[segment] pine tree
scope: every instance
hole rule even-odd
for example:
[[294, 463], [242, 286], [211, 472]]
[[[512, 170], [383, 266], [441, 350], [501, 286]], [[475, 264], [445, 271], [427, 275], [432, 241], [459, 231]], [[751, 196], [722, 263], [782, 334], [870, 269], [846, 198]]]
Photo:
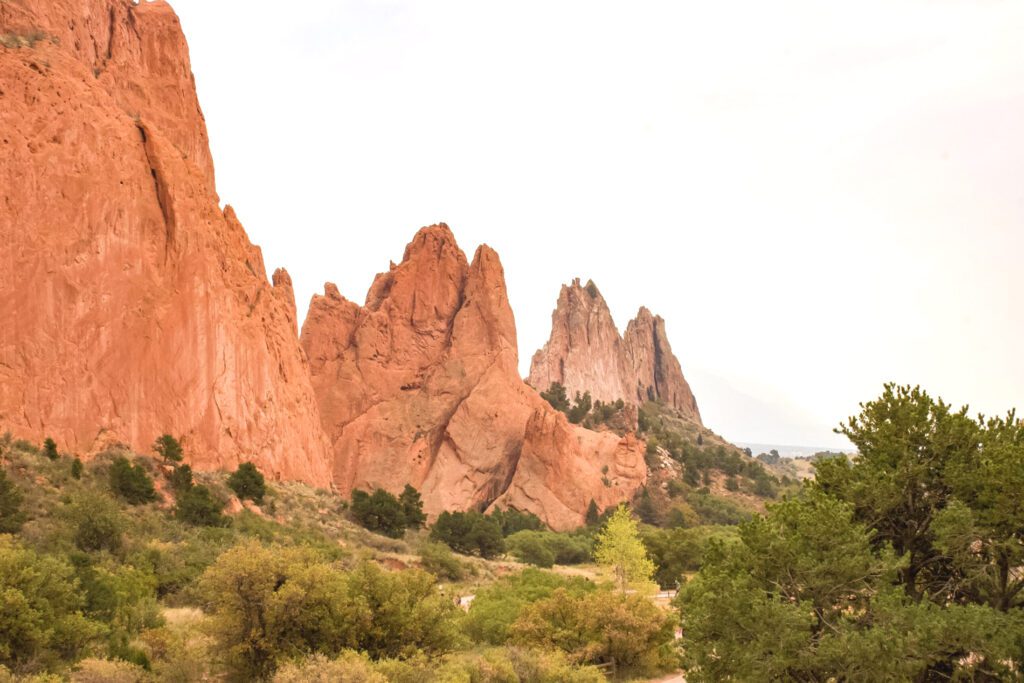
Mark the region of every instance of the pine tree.
[[162, 434], [154, 443], [153, 448], [164, 460], [170, 463], [180, 463], [183, 459], [183, 450], [178, 440], [170, 434]]
[[0, 469], [0, 533], [17, 533], [21, 528], [25, 520], [25, 516], [21, 508], [23, 495], [14, 483], [10, 481], [4, 471]]
[[600, 521], [600, 513], [595, 501], [591, 499], [586, 512], [585, 522], [587, 526], [596, 526]]
[[649, 559], [646, 549], [639, 535], [637, 524], [632, 518], [626, 505], [620, 505], [614, 512], [597, 538], [595, 556], [599, 564], [612, 567], [615, 573], [617, 583], [624, 593], [629, 586], [650, 582], [655, 570], [654, 563]]
[[57, 446], [54, 440], [48, 437], [44, 442], [44, 455], [52, 461], [56, 461], [59, 457]]
[[423, 505], [420, 493], [413, 487], [407, 483], [398, 500], [401, 504], [406, 527], [412, 529], [418, 529], [422, 527], [426, 520], [426, 516], [423, 511]]
[[80, 458], [76, 457], [72, 463], [70, 473], [73, 479], [80, 480], [84, 469], [84, 466]]

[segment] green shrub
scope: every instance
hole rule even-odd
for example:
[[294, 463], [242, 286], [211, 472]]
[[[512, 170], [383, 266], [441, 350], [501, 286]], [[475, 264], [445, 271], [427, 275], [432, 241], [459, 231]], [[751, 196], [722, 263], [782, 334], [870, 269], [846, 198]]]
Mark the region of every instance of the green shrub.
[[70, 472], [72, 478], [76, 480], [80, 480], [82, 475], [84, 471], [84, 465], [80, 458], [76, 457], [73, 461], [71, 465]]
[[502, 535], [507, 537], [517, 532], [525, 530], [540, 530], [546, 528], [541, 519], [534, 514], [529, 512], [522, 512], [513, 508], [504, 509], [496, 508], [490, 512], [490, 516], [497, 520], [501, 528]]
[[527, 605], [550, 596], [555, 590], [561, 588], [574, 595], [593, 590], [595, 585], [581, 577], [565, 577], [549, 572], [536, 569], [526, 569], [520, 573], [502, 578], [493, 584], [478, 591], [463, 622], [463, 631], [475, 642], [494, 645], [506, 644], [509, 634], [509, 629]]
[[249, 499], [258, 505], [262, 504], [266, 491], [265, 478], [251, 461], [240, 464], [236, 471], [230, 475], [227, 481], [227, 486], [233, 491], [240, 500]]
[[111, 464], [109, 470], [109, 478], [111, 490], [131, 505], [137, 505], [152, 502], [158, 499], [153, 485], [153, 481], [141, 465], [132, 465], [128, 459], [122, 456], [116, 458]]
[[448, 546], [442, 543], [424, 543], [420, 550], [420, 559], [422, 568], [438, 578], [450, 581], [461, 581], [466, 575], [466, 570], [463, 564], [452, 552]]
[[540, 567], [549, 568], [555, 564], [555, 554], [547, 545], [544, 538], [539, 532], [521, 531], [508, 538], [506, 542], [507, 550], [520, 561]]
[[114, 553], [122, 548], [125, 523], [119, 507], [110, 497], [101, 494], [86, 492], [73, 497], [63, 510], [63, 514], [71, 530], [74, 544], [81, 550], [91, 552], [106, 550]]
[[198, 485], [190, 488], [179, 496], [175, 508], [175, 516], [181, 521], [194, 526], [222, 527], [228, 525], [229, 521], [222, 513], [225, 502], [207, 487], [202, 485]]
[[44, 442], [43, 455], [52, 461], [59, 459], [59, 455], [56, 443], [52, 438], [47, 437]]
[[461, 512], [450, 512], [446, 511], [441, 513], [432, 528], [430, 538], [445, 543], [455, 551], [465, 554], [475, 554], [485, 558], [495, 557], [504, 551], [504, 542], [498, 521], [477, 511]]
[[73, 658], [103, 634], [104, 627], [82, 615], [84, 602], [72, 569], [65, 561], [50, 556], [40, 555], [9, 537], [0, 535], [0, 651], [0, 664], [17, 665], [58, 655]]
[[560, 587], [549, 597], [526, 607], [508, 631], [513, 643], [530, 646], [555, 647], [566, 653], [572, 661], [587, 664], [614, 662], [621, 671], [642, 675], [652, 675], [678, 667], [678, 657], [673, 650], [675, 619], [672, 615], [653, 604], [646, 596], [622, 594], [607, 588], [575, 595]]
[[7, 476], [6, 471], [0, 470], [0, 533], [18, 533], [23, 526], [26, 516], [22, 509], [22, 505], [24, 497], [19, 489]]
[[186, 464], [181, 464], [174, 468], [168, 478], [168, 482], [172, 491], [178, 496], [180, 496], [192, 488], [194, 484], [193, 479], [193, 473], [191, 467]]

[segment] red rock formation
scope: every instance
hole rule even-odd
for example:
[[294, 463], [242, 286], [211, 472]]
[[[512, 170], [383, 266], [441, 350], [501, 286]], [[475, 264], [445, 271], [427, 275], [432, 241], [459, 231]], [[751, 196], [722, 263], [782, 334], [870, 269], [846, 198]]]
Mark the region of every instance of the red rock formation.
[[635, 400], [642, 402], [648, 400], [660, 400], [673, 407], [683, 416], [702, 424], [696, 400], [682, 372], [680, 364], [671, 349], [665, 330], [665, 321], [659, 316], [653, 316], [647, 308], [641, 307], [637, 315], [627, 326], [624, 342], [629, 367], [635, 380]]
[[86, 453], [114, 440], [145, 451], [160, 432], [181, 434], [193, 465], [202, 469], [230, 467], [250, 459], [271, 476], [329, 485], [327, 447], [296, 331], [295, 304], [288, 275], [279, 270], [268, 284], [260, 250], [251, 244], [230, 207], [220, 211], [204, 120], [196, 96], [186, 43], [176, 15], [163, 1], [135, 5], [129, 0], [22, 0], [0, 3], [0, 194], [0, 268], [0, 426], [30, 439], [53, 436], [63, 449]]
[[[484, 508], [496, 501], [538, 514], [558, 529], [579, 525], [591, 498], [607, 505], [629, 497], [646, 479], [642, 445], [635, 441], [573, 427], [518, 378], [515, 324], [498, 255], [482, 245], [469, 264], [447, 226], [439, 225], [420, 230], [406, 249], [402, 262], [376, 278], [362, 307], [342, 298], [333, 284], [326, 284], [324, 296], [314, 296], [300, 337], [308, 357], [325, 427], [334, 447], [334, 482], [344, 494], [355, 488], [383, 487], [397, 492], [408, 482], [421, 490], [428, 514], [450, 509]], [[601, 482], [603, 466], [615, 472], [616, 482], [609, 488]]]
[[620, 337], [605, 300], [591, 280], [583, 287], [577, 278], [571, 285], [562, 287], [556, 308], [552, 314], [552, 331], [549, 340], [532, 358], [528, 382], [539, 390], [545, 390], [553, 383], [562, 383], [570, 396], [589, 391], [594, 399], [609, 402], [620, 399], [637, 404], [650, 400], [662, 400], [686, 417], [700, 423], [700, 416], [695, 399], [668, 342], [663, 319], [652, 315], [646, 308], [641, 308], [636, 318], [628, 324], [625, 336]]
[[592, 281], [581, 287], [579, 278], [570, 285], [562, 285], [556, 308], [552, 315], [552, 329], [550, 337], [543, 349], [536, 352], [531, 361], [529, 383], [540, 391], [546, 390], [553, 383], [561, 383], [566, 387], [571, 398], [576, 391], [589, 391], [594, 399], [609, 402], [631, 396], [634, 389], [623, 343], [606, 302]]

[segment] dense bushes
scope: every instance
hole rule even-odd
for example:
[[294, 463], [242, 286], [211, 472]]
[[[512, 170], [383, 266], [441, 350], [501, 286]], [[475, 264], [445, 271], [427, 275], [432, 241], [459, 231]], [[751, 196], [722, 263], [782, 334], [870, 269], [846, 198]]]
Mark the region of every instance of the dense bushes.
[[75, 658], [91, 642], [101, 637], [105, 630], [102, 624], [88, 619], [83, 613], [85, 602], [71, 566], [60, 559], [38, 554], [22, 545], [11, 537], [0, 535], [0, 663], [15, 667], [36, 659]]
[[132, 464], [126, 457], [120, 456], [114, 459], [109, 469], [110, 490], [130, 504], [135, 505], [153, 502], [158, 499], [152, 479], [141, 464]]
[[265, 479], [254, 464], [250, 462], [244, 462], [239, 465], [235, 472], [228, 477], [226, 484], [235, 494], [239, 500], [249, 499], [258, 505], [262, 504], [266, 491]]
[[592, 544], [589, 538], [583, 535], [578, 535], [548, 531], [523, 530], [515, 533], [506, 539], [506, 549], [520, 561], [543, 567], [549, 567], [555, 564], [567, 565], [584, 563], [592, 560]]
[[487, 516], [477, 511], [461, 512], [450, 512], [446, 511], [441, 513], [431, 529], [430, 539], [444, 543], [457, 552], [469, 555], [478, 555], [485, 558], [491, 558], [503, 553], [505, 547], [500, 524], [496, 518]]
[[478, 592], [463, 623], [463, 629], [475, 642], [500, 646], [508, 641], [510, 628], [529, 604], [548, 597], [557, 589], [562, 589], [569, 594], [574, 595], [594, 590], [594, 584], [579, 577], [565, 577], [535, 569], [527, 569], [520, 573], [503, 578]]
[[528, 605], [508, 631], [513, 643], [558, 649], [568, 654], [571, 661], [584, 664], [615, 663], [619, 669], [638, 674], [652, 674], [675, 667], [677, 658], [673, 651], [675, 620], [671, 614], [654, 605], [645, 595], [627, 595], [605, 588], [589, 592], [573, 594], [560, 587], [547, 598]]
[[24, 497], [16, 485], [9, 479], [4, 471], [0, 469], [0, 534], [11, 533], [17, 533], [21, 528], [25, 520], [25, 514], [22, 509], [22, 505]]
[[433, 578], [421, 571], [388, 572], [366, 562], [346, 574], [303, 549], [267, 548], [249, 542], [223, 554], [199, 582], [213, 618], [213, 628], [228, 664], [236, 679], [249, 680], [270, 674], [281, 660], [302, 653], [315, 652], [334, 657], [348, 648], [358, 648], [373, 657], [394, 657], [419, 652], [430, 653], [447, 651], [455, 640], [454, 604], [433, 590]]
[[190, 487], [178, 496], [174, 512], [177, 519], [188, 524], [199, 526], [219, 527], [228, 525], [229, 521], [222, 513], [225, 501], [207, 487], [202, 485]]

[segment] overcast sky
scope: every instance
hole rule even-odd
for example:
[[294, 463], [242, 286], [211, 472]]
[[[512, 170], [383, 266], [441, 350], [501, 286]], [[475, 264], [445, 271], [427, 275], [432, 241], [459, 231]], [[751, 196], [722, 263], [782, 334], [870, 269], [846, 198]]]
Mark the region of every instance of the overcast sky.
[[920, 384], [951, 402], [993, 414], [1024, 403], [1024, 321], [1019, 300], [1024, 292], [1024, 3], [1011, 0], [938, 0], [581, 2], [457, 2], [173, 0], [189, 38], [199, 94], [208, 121], [222, 202], [232, 204], [271, 269], [286, 266], [294, 279], [301, 317], [311, 295], [333, 280], [347, 297], [362, 302], [373, 275], [397, 259], [417, 228], [447, 221], [469, 256], [484, 241], [502, 256], [517, 322], [522, 370], [546, 339], [559, 286], [574, 277], [595, 279], [622, 329], [641, 304], [662, 315], [708, 426], [736, 441], [831, 446], [843, 444], [830, 430], [889, 381]]

